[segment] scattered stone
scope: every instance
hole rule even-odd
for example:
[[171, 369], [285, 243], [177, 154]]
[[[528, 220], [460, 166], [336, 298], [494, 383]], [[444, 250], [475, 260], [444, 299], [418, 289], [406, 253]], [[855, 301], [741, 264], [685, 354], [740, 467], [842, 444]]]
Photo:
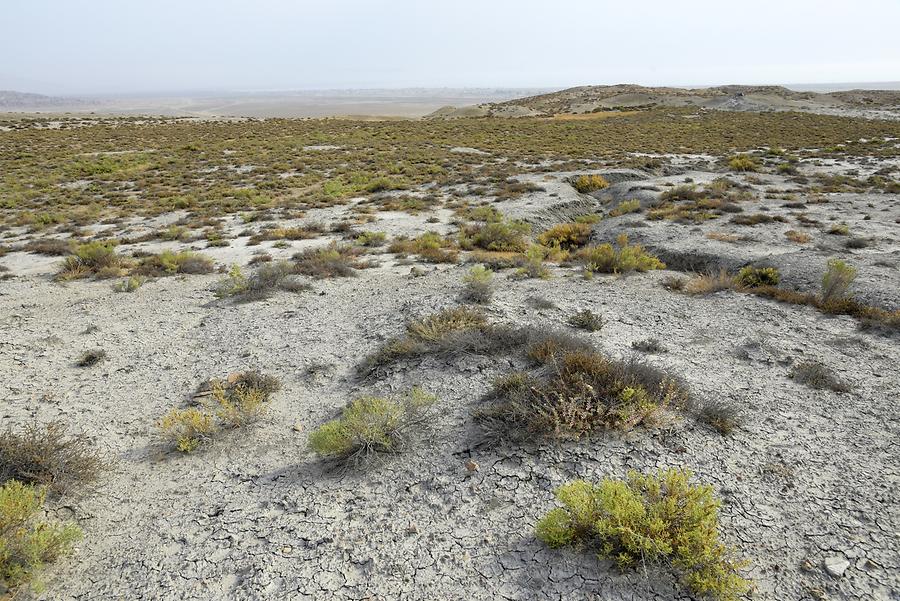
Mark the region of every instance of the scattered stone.
[[850, 566], [850, 562], [842, 555], [827, 556], [824, 561], [824, 565], [827, 572], [834, 577], [838, 578], [842, 577], [845, 572]]
[[478, 463], [471, 459], [468, 459], [465, 464], [466, 469], [470, 472], [474, 472], [478, 471], [480, 467]]

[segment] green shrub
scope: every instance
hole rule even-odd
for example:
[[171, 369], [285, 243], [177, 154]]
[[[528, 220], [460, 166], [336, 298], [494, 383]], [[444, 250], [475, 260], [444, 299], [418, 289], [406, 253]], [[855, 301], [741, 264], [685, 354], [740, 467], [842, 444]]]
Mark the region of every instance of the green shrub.
[[735, 279], [736, 283], [740, 286], [746, 288], [757, 288], [763, 286], [777, 286], [780, 280], [780, 274], [777, 268], [771, 267], [762, 267], [746, 266], [739, 271]]
[[395, 190], [402, 190], [408, 188], [408, 185], [404, 182], [385, 177], [378, 177], [365, 185], [364, 190], [371, 193]]
[[296, 269], [294, 264], [284, 261], [272, 263], [263, 263], [250, 277], [246, 277], [238, 265], [233, 265], [227, 277], [219, 281], [214, 290], [217, 297], [222, 298], [232, 297], [239, 302], [248, 302], [262, 300], [269, 297], [277, 290], [282, 290], [290, 292], [300, 292], [310, 290], [311, 286], [293, 279]]
[[581, 215], [575, 218], [575, 222], [577, 223], [593, 225], [601, 221], [602, 217], [600, 214], [594, 213], [589, 214]]
[[609, 213], [612, 218], [631, 213], [639, 212], [641, 208], [640, 201], [636, 199], [623, 201]]
[[198, 253], [189, 251], [177, 252], [166, 250], [159, 254], [146, 257], [142, 259], [139, 265], [135, 268], [135, 272], [143, 276], [158, 277], [179, 274], [208, 274], [214, 270], [214, 262], [210, 258]]
[[684, 586], [697, 595], [705, 595], [725, 601], [732, 601], [749, 590], [751, 584], [738, 573], [745, 563], [734, 558], [734, 553], [720, 541], [718, 515], [720, 503], [714, 496], [711, 486], [690, 484], [691, 473], [686, 470], [671, 469], [652, 475], [644, 475], [631, 471], [625, 480], [605, 478], [598, 486], [578, 479], [558, 488], [555, 495], [563, 506], [552, 510], [536, 525], [536, 536], [554, 549], [569, 545], [587, 545], [598, 550], [601, 556], [613, 560], [623, 569], [631, 569], [666, 563], [678, 573]]
[[375, 247], [384, 245], [386, 240], [386, 235], [384, 232], [376, 231], [364, 231], [355, 240], [356, 243], [362, 246]]
[[415, 437], [429, 430], [433, 417], [428, 410], [437, 398], [419, 388], [413, 388], [404, 398], [398, 401], [376, 397], [362, 397], [354, 400], [344, 409], [340, 417], [325, 423], [310, 435], [309, 446], [315, 453], [324, 458], [337, 460], [343, 463], [357, 463], [371, 458], [377, 454], [398, 452], [407, 447]]
[[364, 251], [362, 249], [332, 244], [326, 248], [312, 249], [297, 253], [293, 257], [295, 264], [295, 273], [310, 276], [317, 279], [355, 276], [356, 268], [361, 267], [356, 258]]
[[533, 245], [529, 247], [521, 258], [521, 263], [515, 274], [517, 278], [531, 278], [546, 279], [550, 277], [550, 271], [544, 264], [545, 252], [545, 248], [538, 245]]
[[609, 183], [602, 175], [596, 174], [592, 174], [590, 175], [582, 175], [574, 180], [573, 185], [578, 192], [583, 193], [588, 193], [609, 187]]
[[567, 249], [579, 248], [585, 245], [589, 239], [591, 234], [591, 225], [587, 223], [564, 223], [555, 225], [542, 233], [538, 236], [538, 243], [545, 246], [556, 246], [563, 249]]
[[72, 255], [65, 258], [57, 277], [64, 280], [81, 278], [93, 275], [100, 277], [114, 277], [120, 275], [128, 264], [127, 260], [115, 253], [116, 241], [94, 241], [76, 246]]
[[629, 245], [627, 234], [621, 234], [617, 239], [617, 248], [608, 243], [583, 249], [577, 254], [577, 258], [584, 263], [586, 270], [590, 272], [611, 273], [627, 273], [633, 271], [641, 272], [658, 269], [664, 269], [665, 265], [656, 257], [648, 253], [639, 245]]
[[827, 264], [827, 268], [822, 279], [821, 293], [822, 303], [826, 305], [832, 303], [840, 301], [848, 297], [849, 289], [856, 277], [858, 270], [840, 259], [830, 259]]
[[474, 221], [491, 222], [499, 222], [503, 220], [503, 214], [496, 208], [489, 205], [484, 205], [475, 207], [467, 207], [456, 212], [462, 218]]
[[738, 155], [729, 159], [728, 164], [730, 170], [738, 172], [753, 172], [757, 171], [759, 167], [756, 161], [751, 157], [747, 155]]
[[478, 248], [493, 251], [501, 251], [524, 252], [528, 246], [527, 236], [531, 233], [531, 226], [525, 222], [515, 221], [507, 221], [503, 222], [489, 222], [463, 228], [460, 238], [460, 246], [467, 249]]
[[396, 253], [402, 256], [409, 254], [417, 254], [425, 261], [433, 263], [455, 263], [458, 258], [458, 253], [453, 247], [453, 242], [432, 231], [428, 231], [413, 239], [402, 237], [395, 239], [388, 248], [389, 252]]
[[73, 544], [81, 537], [81, 530], [72, 524], [64, 524], [42, 521], [38, 516], [42, 509], [46, 490], [13, 480], [9, 480], [0, 486], [0, 594], [15, 598], [22, 589], [29, 587], [36, 592], [43, 591], [43, 585], [39, 577], [45, 566], [70, 552]]
[[218, 426], [213, 414], [196, 407], [190, 407], [183, 409], [173, 408], [164, 416], [160, 420], [157, 425], [163, 439], [170, 443], [177, 450], [184, 453], [192, 452], [198, 448], [218, 431]]
[[494, 292], [493, 277], [493, 272], [482, 265], [477, 265], [472, 267], [463, 279], [465, 286], [463, 293], [463, 299], [479, 304], [485, 304], [489, 303]]

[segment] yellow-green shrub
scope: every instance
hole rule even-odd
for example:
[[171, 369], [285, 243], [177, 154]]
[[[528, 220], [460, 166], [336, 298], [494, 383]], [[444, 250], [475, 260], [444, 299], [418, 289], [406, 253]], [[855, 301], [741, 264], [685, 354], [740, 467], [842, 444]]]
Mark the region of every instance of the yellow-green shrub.
[[858, 270], [842, 260], [836, 259], [832, 259], [828, 261], [826, 271], [822, 279], [822, 302], [826, 304], [841, 300], [848, 296], [849, 289], [856, 277]]
[[159, 254], [143, 258], [135, 271], [141, 275], [152, 276], [165, 276], [177, 274], [205, 274], [213, 271], [214, 265], [213, 260], [199, 253], [188, 251], [178, 252], [167, 250]]
[[460, 236], [460, 246], [466, 249], [479, 248], [494, 251], [505, 251], [524, 252], [528, 246], [527, 236], [531, 233], [531, 226], [525, 222], [517, 221], [500, 221], [474, 225], [465, 227]]
[[485, 304], [489, 302], [494, 292], [493, 279], [493, 271], [481, 265], [475, 265], [469, 271], [463, 279], [465, 286], [462, 297], [468, 301], [480, 304]]
[[57, 276], [61, 279], [74, 279], [86, 277], [90, 275], [96, 275], [100, 277], [114, 277], [121, 274], [124, 268], [128, 264], [127, 260], [120, 256], [115, 251], [118, 242], [112, 240], [106, 241], [93, 241], [76, 246], [71, 256], [66, 257]]
[[591, 233], [591, 226], [587, 223], [563, 223], [555, 225], [542, 233], [538, 237], [539, 244], [546, 246], [557, 246], [564, 249], [570, 249], [580, 247], [587, 243]]
[[593, 174], [589, 175], [582, 175], [575, 179], [573, 185], [578, 192], [583, 193], [587, 193], [606, 188], [609, 186], [609, 182], [601, 175], [597, 174]]
[[648, 253], [639, 245], [629, 245], [627, 234], [621, 234], [617, 239], [617, 248], [608, 243], [582, 249], [576, 257], [584, 263], [586, 271], [605, 273], [625, 273], [633, 271], [641, 272], [658, 269], [664, 269], [665, 265], [656, 257]]
[[630, 213], [638, 212], [641, 208], [640, 201], [636, 199], [622, 201], [617, 207], [610, 211], [609, 216], [615, 217]]
[[730, 170], [740, 172], [754, 172], [758, 170], [758, 165], [754, 159], [747, 155], [737, 155], [729, 159], [728, 164]]
[[186, 453], [194, 451], [204, 442], [213, 436], [219, 429], [214, 415], [207, 411], [202, 409], [192, 407], [184, 409], [173, 408], [159, 421], [158, 427], [164, 440], [170, 442], [178, 451]]
[[15, 480], [11, 480], [0, 486], [0, 595], [10, 594], [13, 599], [25, 586], [39, 592], [44, 588], [39, 576], [45, 565], [70, 552], [72, 546], [81, 536], [81, 530], [72, 524], [61, 524], [43, 521], [37, 518], [45, 500], [45, 489], [23, 484]]
[[777, 286], [780, 280], [780, 274], [777, 268], [771, 267], [762, 267], [746, 266], [739, 271], [735, 279], [737, 284], [745, 288], [755, 288], [763, 286]]
[[625, 480], [605, 478], [598, 486], [578, 479], [556, 490], [556, 497], [563, 506], [552, 510], [536, 525], [537, 538], [554, 548], [575, 544], [588, 544], [599, 547], [601, 555], [615, 561], [623, 569], [650, 564], [666, 563], [678, 573], [683, 584], [694, 594], [705, 595], [725, 601], [733, 600], [748, 590], [750, 583], [738, 573], [745, 563], [735, 559], [733, 552], [720, 541], [718, 518], [720, 503], [714, 496], [711, 486], [690, 483], [691, 472], [673, 469], [650, 475], [630, 472]]
[[222, 430], [242, 427], [257, 421], [267, 409], [270, 396], [281, 387], [276, 378], [252, 371], [238, 373], [225, 381], [213, 379], [208, 384], [208, 397], [203, 402], [201, 407], [191, 407], [183, 409], [173, 408], [157, 424], [161, 437], [179, 451], [187, 453], [195, 450]]
[[309, 447], [321, 457], [343, 461], [359, 461], [380, 453], [390, 453], [399, 451], [406, 447], [414, 436], [428, 429], [430, 417], [427, 410], [437, 398], [416, 387], [400, 401], [376, 397], [363, 397], [353, 400], [343, 411], [339, 418], [326, 422], [311, 434], [309, 440]]

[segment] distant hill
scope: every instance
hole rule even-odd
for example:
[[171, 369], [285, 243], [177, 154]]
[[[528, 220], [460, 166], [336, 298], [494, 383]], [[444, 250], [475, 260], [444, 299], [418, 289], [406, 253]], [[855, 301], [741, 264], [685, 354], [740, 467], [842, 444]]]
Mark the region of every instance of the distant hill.
[[665, 87], [647, 87], [629, 84], [607, 86], [584, 86], [507, 101], [460, 108], [445, 107], [430, 116], [434, 118], [448, 118], [468, 116], [494, 116], [503, 117], [546, 116], [589, 113], [610, 110], [623, 110], [647, 108], [658, 106], [667, 107], [692, 106], [723, 110], [754, 111], [794, 110], [816, 112], [829, 112], [845, 110], [900, 110], [900, 90], [855, 90], [829, 93], [801, 92], [778, 86], [748, 86], [734, 85], [692, 89]]
[[38, 94], [4, 90], [0, 90], [0, 110], [8, 110], [43, 109], [53, 108], [72, 107], [83, 107], [95, 104], [94, 102], [87, 100], [78, 98], [49, 96]]

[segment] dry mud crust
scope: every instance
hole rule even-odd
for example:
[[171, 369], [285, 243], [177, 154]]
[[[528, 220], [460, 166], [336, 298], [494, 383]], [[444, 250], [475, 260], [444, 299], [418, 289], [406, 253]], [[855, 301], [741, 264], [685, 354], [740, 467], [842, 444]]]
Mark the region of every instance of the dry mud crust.
[[[659, 337], [671, 351], [650, 361], [685, 377], [697, 394], [735, 404], [745, 412], [744, 427], [725, 438], [688, 419], [676, 419], [662, 427], [599, 435], [583, 442], [472, 450], [472, 411], [495, 377], [513, 368], [506, 360], [470, 356], [447, 360], [434, 357], [396, 367], [383, 381], [358, 381], [350, 373], [361, 358], [401, 330], [404, 319], [451, 305], [466, 267], [440, 265], [413, 279], [404, 267], [364, 270], [355, 278], [317, 282], [314, 294], [279, 294], [263, 302], [237, 305], [215, 301], [209, 289], [216, 276], [159, 279], [130, 294], [112, 294], [108, 282], [76, 282], [64, 287], [30, 275], [0, 283], [0, 386], [5, 424], [61, 419], [93, 436], [118, 462], [98, 492], [55, 509], [58, 516], [76, 520], [86, 532], [78, 552], [52, 570], [46, 599], [152, 598], [157, 599], [685, 599], [667, 575], [656, 571], [622, 574], [589, 552], [550, 550], [533, 538], [534, 523], [553, 505], [552, 489], [573, 478], [622, 477], [627, 470], [685, 465], [723, 497], [722, 524], [726, 539], [752, 562], [748, 574], [758, 585], [754, 599], [806, 599], [816, 590], [833, 599], [890, 599], [900, 591], [895, 533], [900, 529], [896, 443], [900, 418], [896, 397], [900, 353], [895, 343], [856, 331], [855, 321], [729, 292], [698, 299], [670, 293], [659, 285], [667, 272], [585, 281], [574, 271], [555, 270], [555, 279], [503, 283], [488, 311], [492, 321], [561, 326], [576, 310], [590, 309], [609, 320], [603, 330], [588, 337], [603, 352], [623, 357], [633, 341]], [[306, 451], [306, 435], [356, 395], [397, 393], [420, 383], [440, 398], [436, 435], [408, 453], [362, 472], [330, 473]], [[169, 408], [183, 403], [201, 380], [255, 366], [282, 379], [268, 416], [256, 427], [227, 436], [196, 456], [164, 456], [155, 444], [153, 422]], [[853, 387], [847, 394], [810, 390], [788, 378], [792, 362], [821, 360]], [[71, 365], [81, 350], [98, 347], [107, 350], [108, 359], [87, 371]], [[558, 309], [532, 311], [525, 300], [538, 294], [554, 300]], [[837, 556], [850, 563], [839, 579], [827, 573], [823, 563]], [[463, 466], [470, 457], [481, 467], [471, 474]]]

